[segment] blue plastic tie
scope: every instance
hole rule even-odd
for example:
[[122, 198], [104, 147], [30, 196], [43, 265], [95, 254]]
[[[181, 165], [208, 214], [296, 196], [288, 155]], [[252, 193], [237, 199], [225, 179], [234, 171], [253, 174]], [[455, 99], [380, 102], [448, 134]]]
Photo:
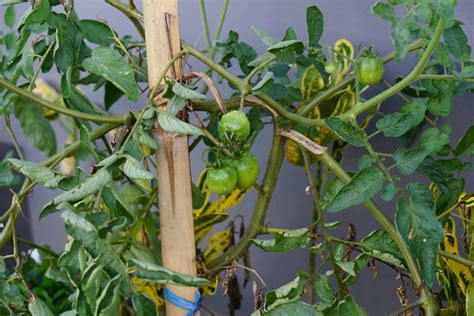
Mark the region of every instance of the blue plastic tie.
[[199, 311], [201, 302], [201, 295], [199, 291], [195, 291], [195, 301], [193, 302], [187, 300], [177, 295], [167, 288], [165, 286], [164, 291], [164, 296], [165, 300], [178, 307], [187, 311], [188, 311], [187, 316], [192, 316], [195, 312]]

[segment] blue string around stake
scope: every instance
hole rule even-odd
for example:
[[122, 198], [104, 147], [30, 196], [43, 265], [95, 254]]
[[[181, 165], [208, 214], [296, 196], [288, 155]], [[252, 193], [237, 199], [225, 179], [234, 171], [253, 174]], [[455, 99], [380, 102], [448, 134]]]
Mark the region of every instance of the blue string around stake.
[[190, 316], [194, 315], [195, 312], [199, 311], [201, 302], [201, 295], [199, 291], [195, 291], [195, 301], [193, 302], [187, 300], [177, 295], [167, 288], [165, 286], [164, 291], [164, 299], [174, 305], [178, 307], [187, 311], [189, 312], [185, 316]]

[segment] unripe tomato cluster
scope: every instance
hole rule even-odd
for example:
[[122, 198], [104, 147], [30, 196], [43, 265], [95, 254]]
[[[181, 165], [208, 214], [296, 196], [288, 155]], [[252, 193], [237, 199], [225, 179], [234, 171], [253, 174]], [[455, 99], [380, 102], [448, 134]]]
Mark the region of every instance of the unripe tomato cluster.
[[242, 152], [233, 150], [235, 144], [243, 143], [248, 139], [251, 130], [249, 121], [245, 113], [241, 111], [232, 111], [222, 116], [218, 124], [218, 133], [221, 140], [231, 154], [226, 156], [222, 161], [218, 161], [214, 167], [210, 168], [207, 174], [207, 186], [210, 191], [218, 195], [226, 195], [232, 192], [236, 188], [243, 190], [250, 189], [258, 178], [259, 170], [258, 163], [254, 155], [247, 151]]

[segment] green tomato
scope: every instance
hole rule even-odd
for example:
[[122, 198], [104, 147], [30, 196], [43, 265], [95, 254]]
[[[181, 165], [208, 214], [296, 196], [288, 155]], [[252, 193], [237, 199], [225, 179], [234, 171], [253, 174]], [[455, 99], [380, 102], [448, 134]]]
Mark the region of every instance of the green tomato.
[[237, 186], [239, 189], [244, 190], [248, 189], [253, 186], [258, 177], [259, 172], [259, 168], [258, 163], [254, 155], [247, 152], [241, 158], [231, 161], [230, 164], [237, 172], [238, 177]]
[[375, 56], [362, 56], [357, 61], [357, 70], [360, 82], [365, 85], [372, 85], [379, 82], [383, 78], [384, 72], [384, 65], [381, 59]]
[[240, 111], [232, 111], [222, 116], [222, 117], [218, 124], [218, 132], [221, 139], [227, 139], [246, 140], [250, 134], [250, 123], [245, 113]]
[[224, 167], [222, 168], [214, 168], [209, 170], [207, 176], [207, 186], [210, 191], [218, 195], [226, 195], [232, 192], [236, 186], [238, 178], [237, 176], [237, 172], [234, 168], [228, 167]]

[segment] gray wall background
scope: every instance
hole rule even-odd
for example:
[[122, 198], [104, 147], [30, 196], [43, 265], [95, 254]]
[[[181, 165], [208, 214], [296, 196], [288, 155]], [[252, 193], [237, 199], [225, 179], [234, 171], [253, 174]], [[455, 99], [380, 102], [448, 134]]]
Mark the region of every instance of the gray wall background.
[[[373, 44], [383, 55], [393, 50], [389, 35], [390, 29], [386, 23], [370, 14], [370, 7], [376, 2], [371, 0], [320, 0], [316, 1], [298, 0], [241, 0], [231, 2], [227, 19], [223, 31], [224, 38], [230, 29], [237, 31], [242, 39], [258, 49], [259, 54], [266, 49], [250, 28], [252, 25], [278, 38], [282, 36], [287, 27], [292, 26], [302, 38], [306, 38], [305, 13], [307, 6], [317, 4], [324, 14], [326, 23], [323, 39], [331, 45], [339, 38], [347, 38], [356, 46], [360, 43], [367, 45]], [[275, 227], [300, 228], [311, 222], [312, 203], [310, 197], [305, 194], [306, 178], [302, 170], [285, 162], [281, 172], [279, 182], [267, 216], [267, 223]], [[394, 272], [380, 265], [378, 277], [374, 280], [370, 272], [364, 273], [359, 283], [350, 289], [359, 303], [366, 307], [371, 315], [385, 315], [399, 308], [395, 290], [399, 285]], [[286, 254], [268, 254], [252, 247], [251, 251], [252, 265], [265, 281], [270, 290], [293, 279], [299, 269], [308, 269], [307, 251], [296, 250]], [[39, 221], [37, 216], [43, 204], [55, 196], [56, 192], [37, 187], [28, 198], [31, 233], [35, 242], [47, 243], [60, 250], [66, 239], [63, 222], [56, 214]], [[99, 18], [108, 20], [120, 35], [130, 34], [136, 35], [134, 28], [120, 13], [99, 0], [75, 1], [80, 18]], [[197, 0], [181, 0], [181, 12], [182, 38], [199, 47], [204, 47]], [[452, 116], [447, 120], [455, 126], [451, 139], [459, 139], [473, 120], [473, 94], [456, 98]], [[355, 207], [344, 212], [328, 217], [327, 221], [341, 220], [356, 225], [359, 239], [379, 226], [363, 207]], [[464, 28], [474, 46], [474, 0], [460, 0], [456, 13], [457, 18], [465, 23]], [[271, 137], [270, 131], [264, 130], [253, 150], [261, 163], [265, 164]], [[220, 293], [205, 299], [204, 304], [218, 315], [227, 315], [227, 300]], [[40, 162], [44, 158], [23, 136], [15, 121], [14, 127], [27, 159]], [[392, 80], [395, 75], [408, 73], [414, 61], [413, 56], [402, 63], [391, 62], [386, 71], [386, 78]], [[212, 35], [220, 13], [222, 0], [207, 0], [207, 10]], [[246, 219], [250, 218], [255, 200], [255, 194], [251, 193], [231, 214], [243, 214]], [[248, 315], [253, 309], [253, 296], [249, 285], [243, 292], [244, 297], [242, 307], [236, 315]], [[351, 148], [346, 151], [344, 166], [354, 171], [362, 151]], [[377, 136], [374, 140], [374, 149], [391, 153], [398, 144]], [[200, 158], [201, 147], [192, 153], [192, 176], [197, 177], [204, 166]], [[118, 114], [145, 103], [132, 105], [123, 99], [111, 111]], [[401, 101], [395, 97], [383, 103], [383, 110], [398, 109]], [[471, 172], [466, 184], [466, 190], [470, 192], [474, 190]], [[380, 203], [392, 217], [395, 208], [385, 203]], [[59, 78], [53, 74], [46, 78], [58, 86]], [[102, 95], [94, 94], [92, 98], [97, 104], [102, 104]], [[9, 143], [7, 133], [0, 133], [0, 142]], [[0, 204], [2, 211], [9, 205], [9, 201], [1, 200]], [[61, 133], [58, 137], [59, 147], [65, 140], [66, 136]], [[192, 62], [194, 69], [203, 69], [200, 65]], [[228, 89], [224, 85], [221, 92], [228, 93]], [[344, 232], [342, 228], [336, 235], [343, 236]]]

